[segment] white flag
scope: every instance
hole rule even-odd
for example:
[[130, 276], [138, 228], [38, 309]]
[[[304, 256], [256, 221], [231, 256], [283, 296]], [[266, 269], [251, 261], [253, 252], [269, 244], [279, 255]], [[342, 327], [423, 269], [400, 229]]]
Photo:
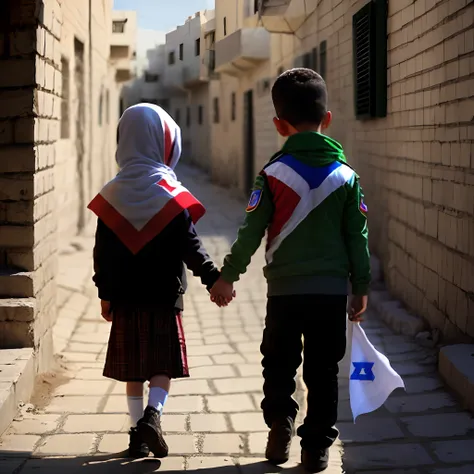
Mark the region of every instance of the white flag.
[[353, 324], [351, 363], [349, 387], [350, 395], [350, 401], [354, 422], [359, 415], [371, 412], [379, 408], [387, 399], [390, 394], [397, 388], [406, 388], [402, 379], [393, 369], [387, 357], [376, 350], [367, 337], [360, 324]]

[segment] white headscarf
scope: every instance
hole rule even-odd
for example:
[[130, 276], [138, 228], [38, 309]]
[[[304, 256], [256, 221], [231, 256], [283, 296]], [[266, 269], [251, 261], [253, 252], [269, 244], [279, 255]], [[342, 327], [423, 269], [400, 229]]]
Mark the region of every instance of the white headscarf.
[[178, 163], [181, 153], [181, 132], [179, 127], [169, 115], [160, 107], [152, 104], [138, 104], [127, 109], [120, 119], [118, 129], [118, 144], [116, 160], [120, 170], [116, 177], [107, 184], [88, 206], [121, 240], [133, 253], [137, 253], [141, 248], [158, 234], [180, 213], [187, 209], [195, 223], [204, 215], [205, 209], [178, 180], [173, 170]]

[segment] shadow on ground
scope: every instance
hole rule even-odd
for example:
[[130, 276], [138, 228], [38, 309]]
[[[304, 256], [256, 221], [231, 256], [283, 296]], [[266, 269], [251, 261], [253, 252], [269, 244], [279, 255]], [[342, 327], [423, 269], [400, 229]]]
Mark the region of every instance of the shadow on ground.
[[150, 474], [156, 472], [175, 472], [184, 471], [194, 474], [267, 474], [285, 473], [292, 474], [302, 474], [306, 472], [301, 466], [279, 467], [272, 465], [257, 458], [247, 458], [245, 463], [235, 465], [232, 456], [224, 456], [215, 460], [221, 459], [224, 465], [215, 467], [197, 467], [201, 458], [205, 462], [211, 458], [189, 457], [185, 461], [183, 457], [169, 457], [162, 461], [151, 457], [145, 459], [133, 460], [126, 457], [126, 452], [104, 455], [69, 457], [30, 457], [30, 453], [0, 451], [0, 473], [5, 474], [32, 474], [36, 473], [63, 474]]

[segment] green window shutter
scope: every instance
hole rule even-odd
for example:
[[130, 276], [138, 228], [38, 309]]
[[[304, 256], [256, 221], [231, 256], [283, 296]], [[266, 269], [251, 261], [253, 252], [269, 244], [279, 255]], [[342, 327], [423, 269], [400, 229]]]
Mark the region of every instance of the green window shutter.
[[356, 13], [353, 18], [353, 51], [354, 73], [354, 96], [355, 114], [357, 119], [363, 119], [386, 116], [387, 108], [387, 0], [372, 0]]

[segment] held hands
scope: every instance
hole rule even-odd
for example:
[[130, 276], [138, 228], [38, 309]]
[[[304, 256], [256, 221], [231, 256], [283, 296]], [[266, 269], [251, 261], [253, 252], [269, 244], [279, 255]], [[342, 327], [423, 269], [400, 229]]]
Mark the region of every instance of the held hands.
[[101, 315], [107, 322], [111, 322], [112, 320], [112, 315], [110, 302], [108, 301], [101, 300]]
[[221, 278], [219, 278], [212, 288], [210, 292], [210, 298], [212, 302], [216, 303], [217, 306], [222, 307], [228, 306], [228, 305], [236, 295], [236, 293], [233, 288], [233, 284], [227, 282]]
[[348, 310], [349, 319], [351, 322], [358, 323], [365, 321], [362, 316], [367, 309], [368, 299], [368, 295], [353, 295], [351, 298]]

